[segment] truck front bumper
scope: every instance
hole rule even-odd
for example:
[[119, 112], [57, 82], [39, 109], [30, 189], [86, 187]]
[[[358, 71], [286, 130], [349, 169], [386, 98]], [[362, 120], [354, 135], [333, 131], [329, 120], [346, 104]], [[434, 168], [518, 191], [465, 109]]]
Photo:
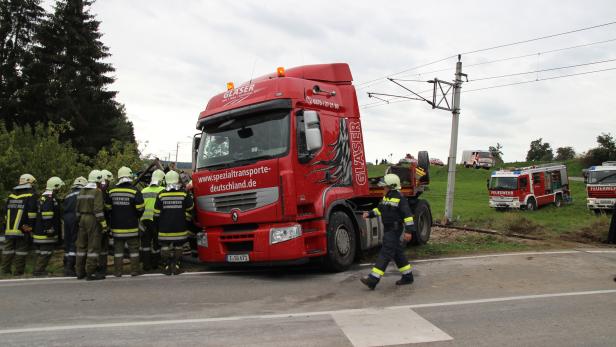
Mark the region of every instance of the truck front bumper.
[[518, 209], [522, 206], [521, 205], [518, 199], [500, 200], [490, 199], [489, 204], [490, 208], [504, 208], [502, 209], [509, 208], [513, 208]]
[[599, 209], [613, 209], [615, 204], [616, 204], [616, 199], [612, 198], [604, 199], [606, 198], [600, 199], [602, 198], [587, 198], [587, 205], [588, 209], [594, 210]]

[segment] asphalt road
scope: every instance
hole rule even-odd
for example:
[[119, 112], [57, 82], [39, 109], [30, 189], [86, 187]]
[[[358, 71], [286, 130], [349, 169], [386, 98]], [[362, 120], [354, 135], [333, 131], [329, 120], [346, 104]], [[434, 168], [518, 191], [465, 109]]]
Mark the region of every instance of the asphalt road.
[[554, 346], [616, 346], [616, 248], [541, 253], [453, 258], [415, 262], [416, 281], [412, 286], [396, 287], [394, 283], [398, 276], [392, 268], [375, 291], [368, 291], [357, 280], [369, 270], [369, 266], [359, 266], [345, 273], [325, 274], [311, 268], [229, 272], [209, 272], [176, 276], [147, 276], [87, 282], [70, 279], [16, 280], [0, 281], [0, 346], [24, 345], [173, 346], [181, 344], [217, 346], [355, 346], [423, 344], [431, 346], [510, 346], [531, 345]]

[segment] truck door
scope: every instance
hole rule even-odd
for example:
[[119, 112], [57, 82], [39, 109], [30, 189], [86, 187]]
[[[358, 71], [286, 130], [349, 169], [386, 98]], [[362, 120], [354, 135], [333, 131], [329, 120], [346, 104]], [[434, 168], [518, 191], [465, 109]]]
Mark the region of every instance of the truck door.
[[529, 185], [529, 180], [527, 175], [523, 175], [518, 177], [518, 184], [519, 190], [518, 188], [519, 195], [517, 196], [521, 198], [521, 202], [523, 202], [525, 198], [529, 193], [530, 192]]
[[537, 205], [540, 206], [545, 204], [546, 203], [546, 199], [545, 194], [546, 196], [545, 185], [545, 177], [543, 172], [539, 172], [537, 173], [533, 173], [533, 190], [537, 201]]

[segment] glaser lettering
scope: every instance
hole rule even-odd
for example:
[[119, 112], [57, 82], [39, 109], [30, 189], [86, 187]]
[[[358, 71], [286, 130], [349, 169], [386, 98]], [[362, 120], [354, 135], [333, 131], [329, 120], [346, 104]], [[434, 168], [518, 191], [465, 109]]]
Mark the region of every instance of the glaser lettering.
[[353, 160], [355, 179], [358, 185], [365, 185], [367, 181], [366, 176], [366, 169], [364, 157], [363, 145], [361, 127], [360, 122], [350, 122], [350, 131], [351, 145]]
[[250, 85], [241, 86], [237, 88], [230, 90], [229, 90], [223, 94], [223, 99], [224, 99], [241, 96], [242, 94], [249, 93], [253, 92], [254, 90], [255, 85], [254, 84], [250, 84]]

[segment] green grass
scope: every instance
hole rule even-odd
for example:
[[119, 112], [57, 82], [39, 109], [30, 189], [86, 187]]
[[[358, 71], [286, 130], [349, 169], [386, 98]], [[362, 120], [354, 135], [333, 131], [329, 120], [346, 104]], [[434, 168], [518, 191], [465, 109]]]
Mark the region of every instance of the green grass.
[[502, 237], [491, 235], [476, 234], [478, 235], [465, 235], [456, 237], [452, 240], [441, 240], [431, 241], [427, 244], [420, 247], [413, 247], [408, 249], [407, 254], [410, 259], [417, 259], [430, 258], [468, 254], [487, 253], [492, 252], [496, 253], [501, 252], [527, 251], [536, 248], [533, 246]]
[[[485, 228], [508, 232], [513, 232], [533, 234], [548, 238], [559, 238], [563, 234], [588, 231], [589, 228], [603, 228], [606, 236], [608, 222], [606, 216], [597, 216], [586, 209], [586, 197], [585, 186], [583, 182], [570, 181], [570, 186], [573, 202], [560, 208], [556, 208], [550, 205], [533, 212], [515, 210], [504, 212], [491, 209], [488, 205], [488, 194], [486, 183], [491, 174], [492, 170], [476, 169], [469, 169], [457, 165], [455, 197], [453, 213], [455, 225]], [[430, 202], [435, 222], [443, 219], [447, 181], [447, 167], [432, 167], [430, 169], [430, 183], [428, 191], [421, 196]], [[566, 161], [570, 176], [581, 176], [581, 164], [576, 160]], [[369, 167], [369, 176], [373, 177], [382, 173], [386, 166], [382, 165]], [[529, 163], [506, 163], [500, 167], [525, 166]]]

